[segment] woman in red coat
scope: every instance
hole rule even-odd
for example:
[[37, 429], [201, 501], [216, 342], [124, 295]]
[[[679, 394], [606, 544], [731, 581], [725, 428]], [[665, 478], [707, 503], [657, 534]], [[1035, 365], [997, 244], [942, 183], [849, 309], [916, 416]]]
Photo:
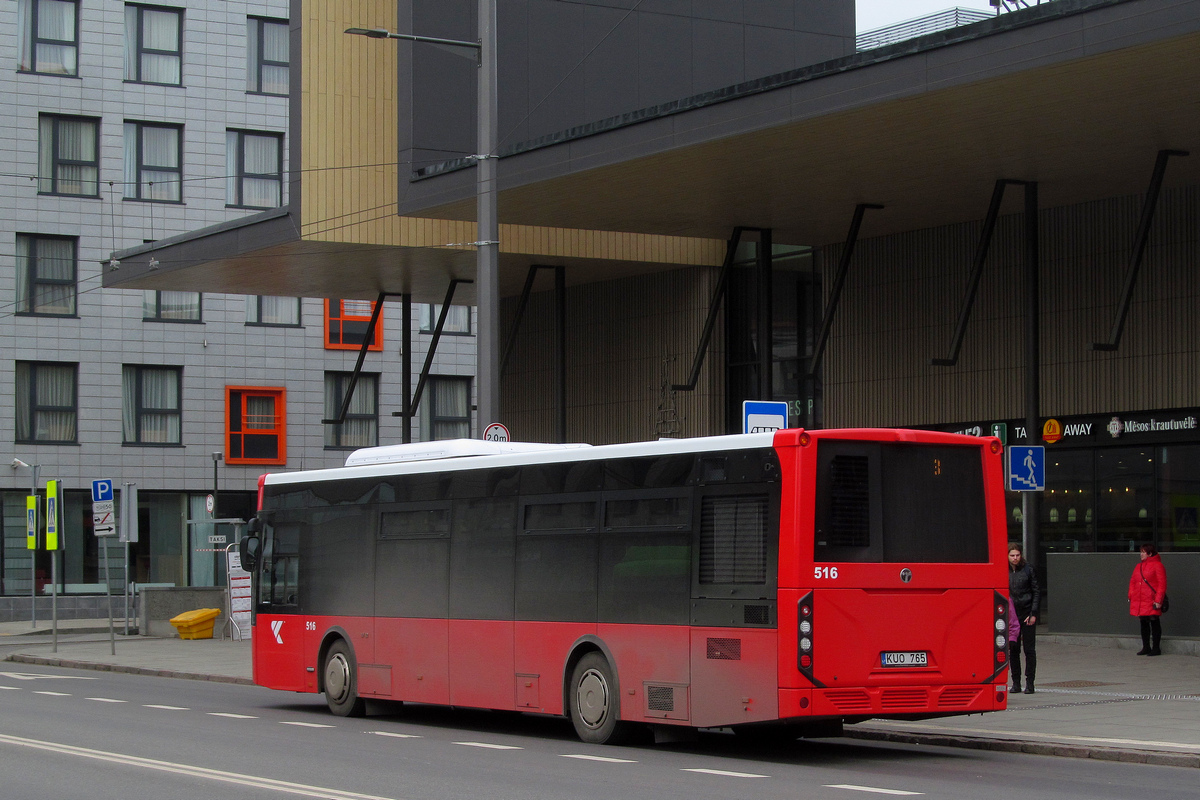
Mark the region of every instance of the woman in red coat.
[[1160, 656], [1162, 604], [1167, 590], [1166, 574], [1157, 550], [1153, 544], [1142, 544], [1141, 549], [1141, 561], [1134, 570], [1130, 580], [1129, 591], [1130, 614], [1139, 618], [1141, 627], [1142, 649], [1136, 655]]

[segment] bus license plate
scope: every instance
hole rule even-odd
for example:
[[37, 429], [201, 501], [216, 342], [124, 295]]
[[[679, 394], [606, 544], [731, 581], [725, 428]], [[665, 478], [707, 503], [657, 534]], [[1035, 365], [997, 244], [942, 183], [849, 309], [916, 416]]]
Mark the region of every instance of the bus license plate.
[[881, 666], [886, 668], [889, 667], [910, 667], [917, 666], [922, 667], [928, 664], [927, 652], [923, 651], [885, 651], [881, 653]]

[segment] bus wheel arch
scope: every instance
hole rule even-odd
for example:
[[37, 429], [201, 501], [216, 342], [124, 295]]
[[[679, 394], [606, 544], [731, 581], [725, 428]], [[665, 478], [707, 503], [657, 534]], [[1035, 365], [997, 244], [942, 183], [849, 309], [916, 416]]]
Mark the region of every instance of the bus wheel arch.
[[358, 679], [356, 658], [348, 639], [341, 635], [329, 635], [320, 648], [319, 690], [324, 692], [327, 704], [331, 712], [339, 716], [353, 717], [362, 716], [365, 710], [365, 701], [358, 693]]
[[621, 721], [621, 696], [615, 660], [601, 641], [580, 641], [573, 649], [566, 665], [564, 684], [564, 710], [571, 721], [579, 738], [584, 742], [596, 744], [618, 744], [628, 739], [631, 732], [631, 724]]

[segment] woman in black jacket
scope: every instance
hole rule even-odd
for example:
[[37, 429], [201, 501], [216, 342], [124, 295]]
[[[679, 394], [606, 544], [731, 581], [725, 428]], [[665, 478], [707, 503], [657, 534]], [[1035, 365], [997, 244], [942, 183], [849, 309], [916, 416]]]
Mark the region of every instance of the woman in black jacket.
[[1011, 544], [1008, 552], [1010, 589], [1010, 599], [1016, 610], [1020, 628], [1018, 639], [1009, 643], [1010, 657], [1010, 671], [1012, 678], [1012, 693], [1022, 692], [1020, 676], [1021, 670], [1021, 659], [1020, 652], [1023, 645], [1025, 657], [1025, 694], [1033, 694], [1036, 669], [1036, 626], [1040, 600], [1040, 591], [1035, 571], [1025, 558], [1021, 544]]

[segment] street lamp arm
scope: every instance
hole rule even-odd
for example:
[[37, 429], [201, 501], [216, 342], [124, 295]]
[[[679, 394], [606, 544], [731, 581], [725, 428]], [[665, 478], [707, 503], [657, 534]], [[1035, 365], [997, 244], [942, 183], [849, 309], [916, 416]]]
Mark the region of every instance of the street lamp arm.
[[369, 29], [352, 27], [345, 30], [344, 33], [382, 39], [387, 38], [467, 48], [478, 51], [482, 49], [481, 42], [475, 41], [456, 40], [396, 33], [380, 28]]

